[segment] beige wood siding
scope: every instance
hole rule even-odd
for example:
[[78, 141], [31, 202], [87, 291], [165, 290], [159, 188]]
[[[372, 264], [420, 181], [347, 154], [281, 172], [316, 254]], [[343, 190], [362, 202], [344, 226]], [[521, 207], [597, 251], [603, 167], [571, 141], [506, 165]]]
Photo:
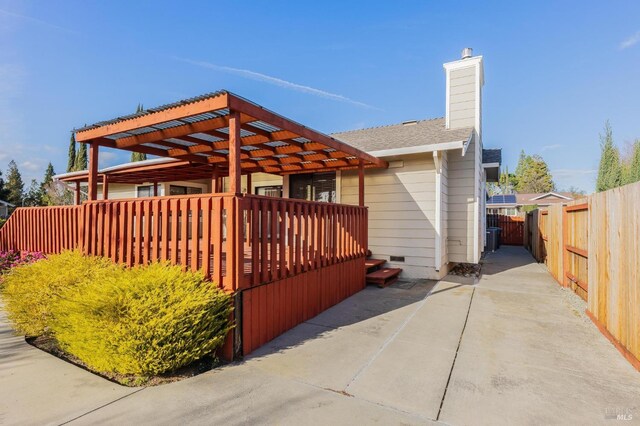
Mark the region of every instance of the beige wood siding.
[[[388, 262], [389, 266], [403, 268], [403, 277], [420, 278], [436, 278], [435, 265], [435, 169], [431, 153], [402, 157], [402, 166], [381, 170], [365, 170], [365, 203], [369, 209], [369, 247], [374, 257], [389, 260], [390, 256], [405, 256], [405, 262]], [[358, 204], [358, 180], [356, 171], [342, 171], [340, 181], [341, 203]]]
[[442, 153], [441, 190], [441, 266], [441, 270], [446, 269], [444, 266], [449, 262], [448, 254], [448, 229], [449, 207], [448, 196], [449, 198], [449, 188], [448, 169], [449, 167], [448, 152], [446, 151]]
[[475, 126], [476, 102], [477, 93], [476, 88], [476, 65], [466, 68], [452, 70], [450, 74], [449, 103], [449, 122], [450, 128], [471, 127]]
[[454, 262], [474, 262], [474, 213], [476, 172], [476, 143], [472, 140], [464, 157], [461, 150], [451, 150], [448, 155], [448, 231], [447, 242], [448, 260]]

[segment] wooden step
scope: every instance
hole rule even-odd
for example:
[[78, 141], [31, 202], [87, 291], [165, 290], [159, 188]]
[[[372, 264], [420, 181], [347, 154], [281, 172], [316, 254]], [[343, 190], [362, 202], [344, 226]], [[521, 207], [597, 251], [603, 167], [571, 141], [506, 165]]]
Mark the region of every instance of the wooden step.
[[365, 264], [365, 268], [367, 272], [367, 273], [372, 272], [378, 268], [382, 264], [386, 263], [386, 260], [380, 259], [366, 259]]
[[390, 285], [397, 281], [399, 275], [403, 270], [399, 268], [382, 268], [366, 275], [366, 281], [371, 284], [375, 284], [382, 288]]

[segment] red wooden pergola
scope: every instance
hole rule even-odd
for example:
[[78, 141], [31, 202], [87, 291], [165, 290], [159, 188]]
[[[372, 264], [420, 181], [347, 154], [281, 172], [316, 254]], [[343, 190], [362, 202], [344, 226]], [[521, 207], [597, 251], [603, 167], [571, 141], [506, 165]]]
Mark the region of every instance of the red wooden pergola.
[[118, 176], [102, 175], [105, 189], [109, 182], [159, 181], [166, 178], [171, 171], [192, 172], [191, 179], [208, 175], [216, 182], [212, 187], [216, 193], [218, 178], [227, 175], [230, 180], [230, 193], [240, 193], [240, 175], [261, 172], [279, 174], [307, 173], [325, 169], [336, 170], [359, 169], [359, 205], [364, 206], [364, 167], [388, 167], [386, 162], [327, 135], [311, 129], [266, 109], [228, 91], [217, 92], [85, 127], [75, 131], [76, 141], [89, 144], [88, 194], [91, 201], [97, 199], [98, 167], [99, 146], [138, 152], [182, 160], [181, 164], [153, 165]]
[[[236, 328], [230, 333], [224, 352], [226, 358], [248, 353], [279, 334], [364, 288], [365, 283], [368, 230], [368, 212], [364, 204], [364, 169], [370, 167], [386, 167], [387, 163], [331, 137], [290, 120], [226, 91], [221, 91], [75, 130], [76, 141], [89, 144], [89, 171], [69, 174], [62, 179], [68, 182], [88, 181], [89, 201], [73, 206], [18, 208], [0, 231], [0, 250], [25, 250], [55, 253], [68, 249], [80, 249], [87, 254], [106, 257], [117, 263], [133, 267], [158, 261], [171, 263], [203, 274], [222, 289], [234, 295]], [[282, 175], [357, 168], [359, 174], [359, 206], [241, 194], [241, 175], [262, 172]], [[212, 193], [108, 200], [108, 182], [130, 183], [161, 182], [212, 178]], [[97, 171], [100, 146], [166, 157], [164, 161], [158, 160]], [[229, 176], [230, 192], [220, 194], [219, 182], [222, 176]], [[102, 179], [104, 200], [97, 200], [97, 184]]]

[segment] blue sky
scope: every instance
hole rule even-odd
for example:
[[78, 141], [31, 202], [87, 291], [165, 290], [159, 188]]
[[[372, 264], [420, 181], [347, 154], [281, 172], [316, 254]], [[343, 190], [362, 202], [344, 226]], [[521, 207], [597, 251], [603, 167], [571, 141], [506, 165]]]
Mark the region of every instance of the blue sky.
[[[560, 189], [573, 185], [592, 191], [599, 157], [599, 134], [608, 118], [619, 146], [639, 137], [640, 49], [640, 1], [585, 2], [476, 2], [268, 1], [222, 2], [108, 1], [0, 1], [0, 168], [4, 171], [9, 160], [15, 158], [26, 180], [40, 178], [49, 160], [58, 172], [64, 171], [70, 129], [133, 112], [139, 102], [149, 107], [225, 88], [326, 133], [445, 115], [443, 62], [458, 59], [462, 47], [471, 47], [485, 58], [484, 147], [502, 147], [504, 163], [513, 171], [520, 149], [545, 157]], [[125, 162], [129, 153], [103, 153], [102, 166]]]

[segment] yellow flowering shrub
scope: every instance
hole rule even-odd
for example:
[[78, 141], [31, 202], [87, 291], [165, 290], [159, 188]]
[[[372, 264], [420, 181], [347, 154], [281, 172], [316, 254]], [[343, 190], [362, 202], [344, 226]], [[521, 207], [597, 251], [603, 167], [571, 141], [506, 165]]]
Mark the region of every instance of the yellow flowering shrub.
[[67, 288], [54, 306], [50, 326], [54, 336], [63, 350], [73, 355], [93, 369], [99, 372], [148, 376], [174, 370], [190, 363], [213, 351], [223, 344], [225, 336], [230, 329], [231, 297], [222, 291], [213, 283], [206, 281], [201, 273], [185, 272], [178, 266], [157, 263], [133, 268], [108, 268], [108, 272], [82, 282], [77, 286]]
[[99, 276], [117, 269], [109, 260], [97, 257], [83, 256], [79, 251], [66, 251], [56, 255], [51, 255], [44, 259], [28, 264], [23, 264], [11, 269], [3, 276], [2, 284], [0, 290], [4, 304], [4, 308], [16, 331], [27, 336], [36, 336], [50, 334], [49, 325], [53, 305], [58, 301], [62, 292], [77, 286], [82, 282], [89, 281], [100, 281]]

